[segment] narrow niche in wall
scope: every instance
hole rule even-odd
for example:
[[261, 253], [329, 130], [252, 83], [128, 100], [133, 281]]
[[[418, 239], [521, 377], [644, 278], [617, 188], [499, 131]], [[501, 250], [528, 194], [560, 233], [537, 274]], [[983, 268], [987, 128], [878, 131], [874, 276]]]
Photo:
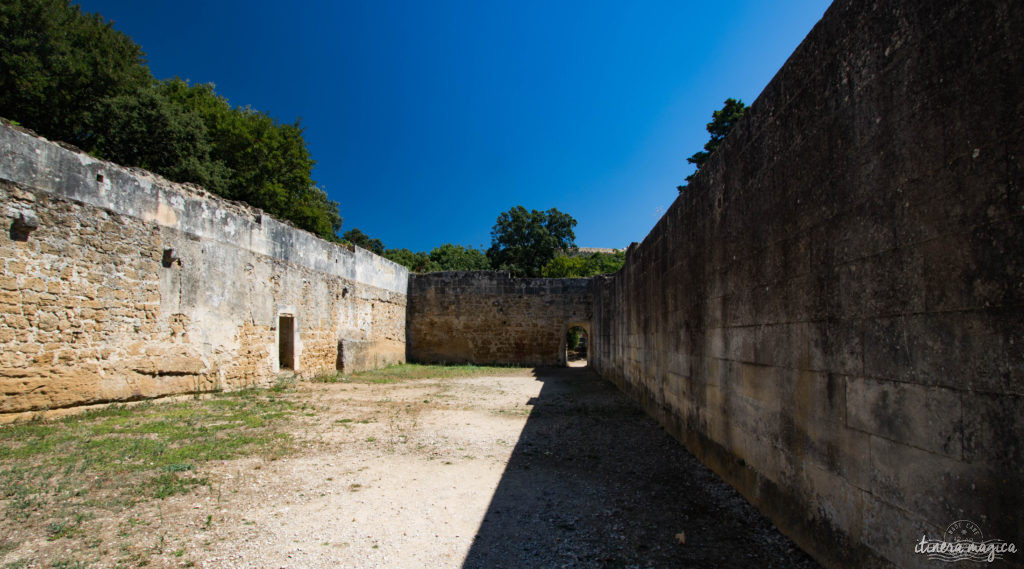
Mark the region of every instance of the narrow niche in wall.
[[294, 356], [295, 352], [295, 324], [293, 315], [281, 314], [279, 317], [279, 367], [283, 369], [295, 370]]
[[571, 367], [586, 367], [588, 363], [589, 338], [586, 329], [581, 326], [571, 326], [566, 333], [566, 362]]

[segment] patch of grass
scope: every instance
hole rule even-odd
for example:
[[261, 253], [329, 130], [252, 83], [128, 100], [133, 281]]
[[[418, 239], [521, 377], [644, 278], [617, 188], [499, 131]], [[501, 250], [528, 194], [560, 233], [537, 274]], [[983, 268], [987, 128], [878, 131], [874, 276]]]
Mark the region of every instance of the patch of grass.
[[316, 383], [337, 383], [345, 380], [344, 376], [338, 373], [322, 373], [324, 374], [319, 374], [313, 377], [310, 381]]
[[198, 478], [182, 477], [173, 472], [168, 472], [160, 475], [150, 480], [151, 492], [154, 498], [162, 499], [176, 494], [189, 492], [194, 486], [209, 485], [207, 478]]
[[273, 387], [268, 390], [273, 393], [281, 393], [289, 390], [293, 388], [295, 384], [295, 380], [294, 377], [286, 377], [282, 378], [279, 378]]
[[0, 542], [0, 558], [7, 553], [14, 550], [18, 547], [18, 543], [10, 540], [5, 539]]
[[79, 527], [79, 524], [65, 520], [51, 521], [47, 526], [47, 539], [51, 541], [67, 537], [74, 536]]
[[[59, 540], [67, 554], [53, 562], [55, 567], [79, 567], [74, 551], [87, 551], [92, 529], [89, 522], [100, 513], [119, 512], [140, 502], [191, 492], [210, 483], [204, 472], [207, 462], [256, 455], [275, 459], [298, 448], [282, 424], [296, 413], [297, 405], [273, 390], [249, 390], [215, 395], [211, 398], [174, 402], [149, 402], [128, 406], [112, 406], [53, 421], [37, 421], [0, 426], [0, 536], [13, 535], [15, 530], [52, 541]], [[128, 538], [142, 531], [130, 523], [120, 528], [120, 534]], [[146, 555], [125, 561], [135, 566], [147, 560]]]
[[345, 376], [339, 375], [314, 378], [314, 381], [332, 383], [336, 382], [386, 384], [417, 379], [444, 379], [485, 375], [499, 375], [507, 373], [512, 369], [522, 369], [518, 368], [497, 366], [478, 366], [470, 364], [460, 365], [440, 365], [410, 364], [395, 364], [381, 369], [354, 373]]
[[85, 569], [87, 566], [83, 561], [62, 559], [53, 561], [50, 566], [55, 569]]

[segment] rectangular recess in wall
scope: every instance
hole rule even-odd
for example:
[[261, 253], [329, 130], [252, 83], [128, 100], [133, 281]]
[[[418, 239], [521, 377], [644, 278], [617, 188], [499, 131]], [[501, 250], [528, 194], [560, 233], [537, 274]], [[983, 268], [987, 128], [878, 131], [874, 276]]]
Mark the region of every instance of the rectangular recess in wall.
[[290, 315], [279, 315], [279, 365], [281, 369], [295, 369], [294, 360], [294, 338], [295, 334], [294, 325], [294, 316]]

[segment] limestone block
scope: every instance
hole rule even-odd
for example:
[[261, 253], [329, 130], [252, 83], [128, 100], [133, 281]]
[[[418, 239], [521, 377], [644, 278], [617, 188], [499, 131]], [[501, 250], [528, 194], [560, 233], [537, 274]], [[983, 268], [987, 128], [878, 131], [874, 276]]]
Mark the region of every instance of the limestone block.
[[963, 456], [963, 434], [961, 393], [947, 388], [864, 378], [851, 378], [846, 382], [847, 423], [850, 427], [957, 459]]

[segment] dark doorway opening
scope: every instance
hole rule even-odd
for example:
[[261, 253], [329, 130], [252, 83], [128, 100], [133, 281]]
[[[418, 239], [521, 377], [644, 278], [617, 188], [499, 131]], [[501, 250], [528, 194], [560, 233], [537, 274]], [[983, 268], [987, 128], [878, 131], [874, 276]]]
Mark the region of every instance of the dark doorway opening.
[[295, 370], [294, 355], [294, 338], [295, 334], [294, 325], [294, 317], [290, 315], [279, 315], [279, 364], [281, 369]]
[[589, 338], [586, 329], [581, 326], [571, 326], [566, 333], [566, 363], [571, 367], [586, 367], [588, 363]]

